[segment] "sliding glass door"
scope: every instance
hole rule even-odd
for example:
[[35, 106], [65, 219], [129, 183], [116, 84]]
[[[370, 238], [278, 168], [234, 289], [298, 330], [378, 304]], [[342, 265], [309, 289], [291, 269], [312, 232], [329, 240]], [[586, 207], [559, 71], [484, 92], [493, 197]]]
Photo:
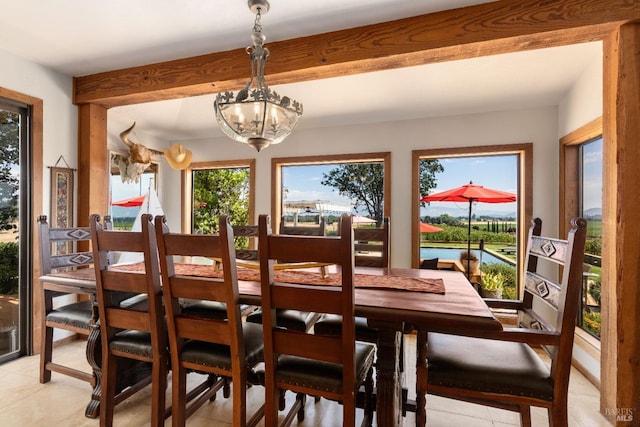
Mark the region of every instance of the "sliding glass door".
[[0, 98], [0, 362], [15, 357], [25, 351], [26, 333], [28, 329], [26, 311], [28, 305], [28, 258], [25, 254], [28, 241], [28, 217], [27, 208], [29, 182], [28, 157], [28, 135], [29, 109], [25, 106]]

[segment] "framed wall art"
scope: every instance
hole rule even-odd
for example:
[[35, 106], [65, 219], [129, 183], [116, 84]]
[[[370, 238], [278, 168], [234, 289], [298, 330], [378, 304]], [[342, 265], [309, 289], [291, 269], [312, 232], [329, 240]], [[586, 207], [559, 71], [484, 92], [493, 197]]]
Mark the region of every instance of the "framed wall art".
[[[69, 167], [61, 155], [55, 166], [50, 167], [51, 175], [51, 211], [49, 223], [51, 227], [60, 228], [66, 228], [73, 227], [74, 215], [74, 175], [75, 169]], [[72, 242], [61, 242], [52, 249], [57, 254], [69, 253], [73, 251]], [[61, 159], [67, 167], [58, 167]]]

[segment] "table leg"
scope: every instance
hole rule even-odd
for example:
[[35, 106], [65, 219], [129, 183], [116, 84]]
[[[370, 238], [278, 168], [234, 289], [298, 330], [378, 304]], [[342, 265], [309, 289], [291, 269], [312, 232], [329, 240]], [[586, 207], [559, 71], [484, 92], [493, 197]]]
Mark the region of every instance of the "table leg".
[[376, 417], [378, 426], [402, 426], [402, 375], [399, 368], [399, 356], [402, 328], [402, 323], [394, 322], [387, 322], [369, 319], [369, 325], [378, 329], [377, 357], [376, 368]]
[[101, 354], [100, 330], [99, 321], [96, 321], [92, 327], [87, 343], [86, 352], [87, 359], [93, 371], [95, 378], [95, 383], [94, 388], [91, 394], [91, 399], [85, 411], [85, 416], [89, 418], [97, 418], [99, 415], [99, 411], [101, 387], [102, 376], [101, 363], [102, 352]]
[[427, 365], [427, 331], [423, 329], [417, 329], [416, 346], [416, 427], [426, 427], [426, 399], [428, 374]]

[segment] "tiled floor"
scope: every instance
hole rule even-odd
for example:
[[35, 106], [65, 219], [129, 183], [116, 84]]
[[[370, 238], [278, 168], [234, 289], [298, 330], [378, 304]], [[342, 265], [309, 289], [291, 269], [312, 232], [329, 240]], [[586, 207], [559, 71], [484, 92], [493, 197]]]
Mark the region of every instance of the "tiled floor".
[[[3, 427], [44, 426], [99, 426], [99, 420], [85, 418], [84, 411], [90, 392], [88, 384], [53, 372], [51, 383], [43, 385], [38, 382], [38, 356], [23, 358], [0, 366], [0, 423]], [[440, 398], [435, 396], [427, 396], [428, 425], [434, 427], [459, 427], [510, 426], [519, 424], [518, 416], [514, 413]], [[599, 391], [574, 369], [571, 376], [569, 403], [569, 426], [574, 427], [611, 426], [599, 413]], [[141, 392], [116, 407], [114, 426], [147, 426], [150, 413], [150, 386]], [[306, 420], [298, 426], [312, 427], [341, 426], [341, 406], [325, 400], [315, 403], [309, 399], [306, 408]], [[229, 426], [231, 401], [220, 396], [218, 400], [205, 405], [188, 420], [189, 426]], [[77, 341], [55, 350], [56, 360], [87, 366], [84, 357], [84, 342]], [[406, 344], [408, 370], [406, 384], [415, 384], [414, 369], [415, 339], [409, 335]], [[249, 390], [248, 411], [256, 410], [263, 398], [263, 388], [256, 386]], [[533, 426], [548, 426], [546, 411], [539, 408], [533, 408]], [[410, 412], [404, 420], [404, 426], [413, 426], [415, 418]]]

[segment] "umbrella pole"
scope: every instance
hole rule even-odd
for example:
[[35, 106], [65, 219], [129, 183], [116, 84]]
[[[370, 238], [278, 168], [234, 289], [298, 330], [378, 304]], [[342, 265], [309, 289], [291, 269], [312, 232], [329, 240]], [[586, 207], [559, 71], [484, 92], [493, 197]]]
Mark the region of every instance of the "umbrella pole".
[[468, 253], [467, 260], [467, 279], [470, 279], [470, 244], [471, 226], [472, 204], [472, 199], [470, 199], [469, 202], [468, 226], [468, 242], [467, 255]]

